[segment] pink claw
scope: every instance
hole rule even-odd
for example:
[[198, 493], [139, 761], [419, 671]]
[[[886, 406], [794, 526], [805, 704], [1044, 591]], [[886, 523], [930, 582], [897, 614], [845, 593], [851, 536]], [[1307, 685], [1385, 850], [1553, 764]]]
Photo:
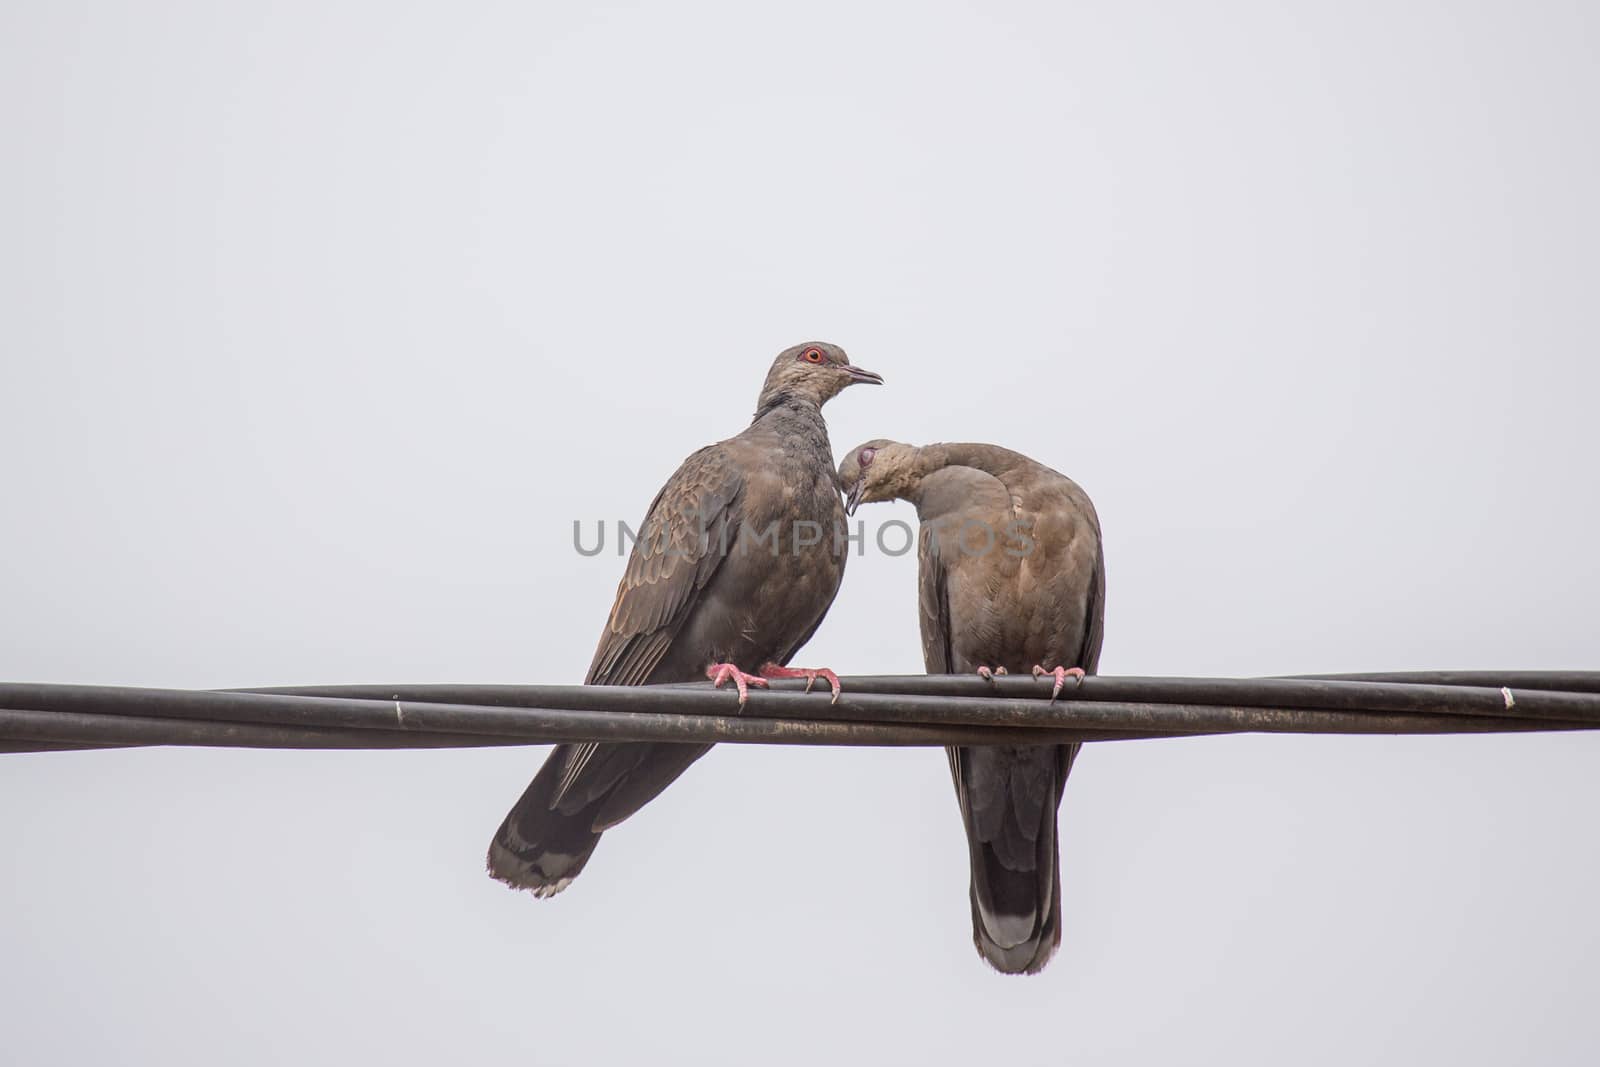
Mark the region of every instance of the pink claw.
[[979, 676], [988, 681], [993, 681], [994, 677], [1007, 675], [1007, 669], [1003, 666], [992, 669], [987, 666], [979, 666], [976, 671]]
[[737, 665], [730, 663], [712, 663], [706, 670], [706, 677], [712, 681], [714, 688], [719, 688], [730, 678], [734, 681], [738, 694], [738, 705], [743, 708], [748, 696], [748, 686], [768, 687], [767, 681], [760, 676], [743, 673]]
[[805, 677], [807, 683], [804, 691], [809, 693], [817, 679], [821, 678], [828, 682], [832, 695], [830, 703], [836, 703], [841, 693], [840, 679], [832, 670], [825, 668], [814, 669], [781, 667], [770, 662], [761, 668], [760, 673], [763, 678], [772, 679], [797, 678]]
[[1052, 703], [1056, 700], [1064, 685], [1066, 677], [1070, 676], [1076, 679], [1077, 684], [1081, 685], [1086, 675], [1085, 671], [1079, 667], [1067, 668], [1059, 666], [1052, 671], [1048, 671], [1039, 665], [1034, 665], [1032, 673], [1036, 679], [1048, 675], [1054, 677], [1054, 684], [1050, 698]]

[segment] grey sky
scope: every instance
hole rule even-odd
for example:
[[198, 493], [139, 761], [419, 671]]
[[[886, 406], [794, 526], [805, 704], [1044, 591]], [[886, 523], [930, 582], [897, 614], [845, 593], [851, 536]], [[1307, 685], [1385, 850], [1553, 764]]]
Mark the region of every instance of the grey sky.
[[[1035, 4], [11, 4], [0, 10], [0, 508], [0, 678], [180, 686], [356, 681], [576, 681], [587, 667], [621, 564], [571, 551], [572, 518], [636, 520], [686, 453], [745, 424], [770, 356], [802, 338], [833, 340], [889, 381], [829, 406], [835, 451], [872, 437], [996, 441], [1070, 473], [1095, 496], [1110, 564], [1104, 672], [1219, 675], [1439, 667], [1597, 667], [1595, 294], [1600, 287], [1600, 101], [1592, 4]], [[970, 948], [963, 835], [939, 752], [720, 748], [604, 843], [581, 881], [553, 902], [514, 895], [481, 873], [488, 838], [543, 750], [351, 754], [149, 751], [0, 759], [0, 1027], [14, 1063], [656, 1062], [1589, 1064], [1596, 1060], [1599, 736], [1453, 739], [1232, 738], [1093, 746], [1077, 764], [1063, 805], [1064, 949], [1038, 980], [994, 976]], [[920, 671], [911, 557], [853, 559], [834, 611], [798, 662], [852, 673]]]

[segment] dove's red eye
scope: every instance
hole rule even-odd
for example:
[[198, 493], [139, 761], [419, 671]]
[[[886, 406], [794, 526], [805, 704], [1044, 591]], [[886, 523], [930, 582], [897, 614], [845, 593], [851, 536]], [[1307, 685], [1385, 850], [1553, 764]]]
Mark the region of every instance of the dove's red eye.
[[802, 354], [802, 358], [808, 362], [815, 364], [823, 362], [823, 353], [818, 348], [808, 348]]
[[859, 465], [864, 468], [871, 463], [876, 453], [876, 449], [868, 447], [861, 450], [858, 457]]

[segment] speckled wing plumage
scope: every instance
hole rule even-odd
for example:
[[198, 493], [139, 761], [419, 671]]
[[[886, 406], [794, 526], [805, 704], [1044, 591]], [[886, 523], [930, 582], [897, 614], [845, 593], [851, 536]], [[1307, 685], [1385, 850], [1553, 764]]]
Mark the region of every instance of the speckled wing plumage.
[[[729, 452], [730, 441], [699, 449], [684, 462], [652, 501], [631, 553], [609, 617], [586, 678], [586, 684], [631, 685], [693, 679], [694, 673], [680, 670], [672, 677], [658, 676], [674, 638], [701, 601], [738, 534], [745, 479]], [[509, 884], [545, 897], [561, 890], [581, 871], [603, 831], [626, 818], [658, 794], [710, 748], [701, 744], [591, 743], [558, 745], [496, 833], [488, 856], [491, 874]]]
[[737, 532], [745, 478], [730, 460], [726, 443], [705, 447], [689, 457], [652, 501], [620, 582], [607, 625], [585, 680], [586, 684], [635, 685], [647, 682], [680, 626], [720, 566]]
[[919, 619], [925, 669], [930, 674], [954, 674], [946, 571], [939, 557], [939, 541], [930, 525], [925, 524], [920, 528], [918, 537]]

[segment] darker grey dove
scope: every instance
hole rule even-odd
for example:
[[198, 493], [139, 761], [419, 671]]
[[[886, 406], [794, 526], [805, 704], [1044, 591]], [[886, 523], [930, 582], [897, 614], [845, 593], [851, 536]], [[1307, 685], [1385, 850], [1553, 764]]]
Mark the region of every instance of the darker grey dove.
[[[841, 496], [821, 406], [853, 383], [882, 384], [881, 376], [851, 365], [842, 348], [813, 341], [789, 348], [771, 363], [751, 425], [736, 436], [692, 453], [669, 479], [648, 508], [586, 679], [586, 684], [637, 685], [711, 678], [718, 687], [731, 679], [743, 704], [749, 684], [764, 686], [770, 677], [824, 678], [837, 696], [839, 680], [828, 670], [789, 670], [786, 665], [818, 628], [839, 589], [847, 557]], [[711, 746], [668, 743], [586, 743], [558, 745], [494, 835], [487, 860], [491, 876], [544, 898], [562, 890], [581, 872], [604, 831], [620, 823], [660, 793]]]
[[[878, 439], [854, 449], [838, 472], [851, 514], [859, 503], [902, 498], [916, 505], [919, 518], [919, 612], [925, 667], [929, 673], [977, 672], [983, 675], [1030, 671], [1051, 681], [1053, 700], [1067, 679], [1096, 671], [1102, 641], [1104, 568], [1099, 522], [1090, 499], [1074, 481], [1018, 453], [987, 444], [935, 444], [919, 447]], [[1060, 943], [1060, 884], [1056, 810], [1080, 744], [946, 748], [970, 850], [970, 897], [975, 945], [985, 961], [1005, 973], [1036, 973], [1046, 964]]]

